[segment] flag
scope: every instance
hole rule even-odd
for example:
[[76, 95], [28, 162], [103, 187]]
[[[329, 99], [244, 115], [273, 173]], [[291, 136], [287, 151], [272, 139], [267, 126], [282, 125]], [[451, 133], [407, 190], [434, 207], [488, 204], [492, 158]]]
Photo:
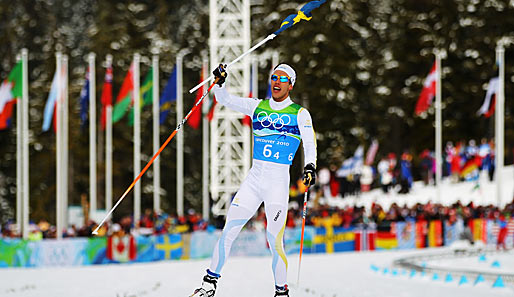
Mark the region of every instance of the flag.
[[351, 171], [352, 169], [352, 174], [360, 173], [362, 169], [363, 164], [364, 148], [361, 144], [356, 150], [353, 157]]
[[291, 27], [302, 20], [311, 21], [312, 17], [311, 11], [326, 2], [326, 0], [321, 0], [319, 1], [311, 1], [307, 3], [302, 7], [298, 13], [289, 15], [286, 19], [284, 19], [279, 29], [272, 34], [277, 35], [279, 34], [285, 30]]
[[421, 93], [415, 108], [415, 115], [419, 115], [427, 110], [436, 94], [437, 72], [438, 71], [435, 61], [431, 70], [424, 83], [424, 86]]
[[442, 226], [442, 222], [439, 220], [429, 221], [428, 232], [428, 246], [431, 247], [437, 247], [442, 246], [443, 242]]
[[[187, 123], [190, 126], [194, 129], [198, 129], [200, 125], [201, 119], [201, 107], [203, 102], [201, 102], [198, 107], [191, 115]], [[195, 105], [202, 97], [204, 93], [204, 86], [203, 86], [198, 89], [195, 101]], [[203, 66], [201, 71], [200, 78], [200, 82], [203, 82], [203, 77], [204, 69]]]
[[488, 118], [494, 113], [495, 107], [496, 94], [498, 90], [499, 84], [499, 77], [493, 77], [489, 82], [488, 88], [487, 90], [485, 99], [482, 105], [478, 111], [477, 110], [477, 115], [483, 115], [487, 118]]
[[155, 237], [155, 254], [154, 259], [159, 260], [180, 259], [183, 254], [183, 242], [181, 234], [164, 234]]
[[467, 161], [463, 167], [460, 172], [460, 176], [463, 178], [468, 178], [472, 179], [473, 177], [478, 178], [478, 172], [479, 166], [481, 162], [480, 157], [476, 156], [468, 160]]
[[418, 221], [415, 223], [416, 235], [416, 248], [422, 248], [426, 247], [426, 238], [428, 231], [428, 225], [427, 221], [421, 220], [422, 221]]
[[[152, 104], [153, 99], [152, 101], [153, 96], [152, 92], [153, 88], [153, 68], [151, 68], [145, 78], [140, 88], [140, 111], [144, 106]], [[128, 123], [129, 126], [133, 126], [134, 116], [134, 111], [133, 107], [129, 110]]]
[[242, 120], [242, 124], [245, 126], [251, 127], [252, 121], [251, 117], [246, 115]]
[[365, 164], [369, 166], [373, 163], [377, 152], [379, 147], [379, 144], [377, 140], [375, 139], [374, 139], [371, 144], [366, 155]]
[[[42, 130], [45, 132], [49, 130], [53, 120], [55, 123], [55, 112], [57, 99], [59, 91], [57, 88], [57, 83], [59, 72], [59, 70], [56, 70], [51, 85], [50, 91], [45, 105], [44, 114], [43, 125]], [[63, 71], [61, 71], [61, 90], [66, 87], [64, 85], [63, 75]], [[54, 125], [54, 131], [56, 128], [54, 123]]]
[[355, 251], [355, 234], [351, 228], [334, 227], [333, 225], [327, 222], [324, 226], [320, 228], [316, 228], [316, 234], [313, 240], [314, 249], [316, 253], [329, 253], [349, 251]]
[[136, 259], [137, 248], [135, 238], [131, 235], [126, 235], [124, 236], [112, 236], [108, 237], [107, 241], [106, 254], [107, 259], [112, 260], [118, 262], [128, 262]]
[[415, 244], [415, 239], [416, 235], [415, 230], [415, 220], [408, 220], [404, 222], [395, 222], [396, 232], [396, 236], [398, 244], [398, 249], [414, 249], [416, 245]]
[[86, 74], [86, 78], [84, 86], [80, 94], [80, 104], [81, 108], [80, 112], [81, 124], [81, 128], [83, 129], [87, 120], [88, 116], [89, 100], [90, 100], [89, 87], [90, 82], [89, 79], [89, 68]]
[[354, 231], [355, 237], [355, 251], [375, 250], [376, 232], [376, 230], [364, 229], [358, 229]]
[[487, 235], [486, 233], [487, 231], [485, 227], [486, 220], [482, 219], [478, 218], [480, 219], [474, 219], [469, 221], [469, 226], [471, 230], [473, 235], [473, 239], [476, 241], [480, 241], [485, 242], [487, 241]]
[[160, 124], [163, 124], [171, 108], [171, 102], [176, 101], [177, 97], [177, 72], [176, 67], [174, 67], [167, 83], [160, 98]]
[[113, 109], [113, 113], [112, 118], [114, 124], [123, 118], [132, 102], [132, 96], [134, 87], [133, 86], [133, 64], [132, 64], [125, 78], [121, 88], [120, 92], [117, 97], [116, 102]]
[[458, 223], [456, 222], [452, 224], [451, 225], [449, 221], [445, 221], [444, 224], [444, 236], [443, 238], [444, 242], [444, 246], [449, 246], [453, 243], [458, 240], [458, 236], [460, 233], [457, 229], [457, 225]]
[[101, 119], [101, 126], [102, 130], [105, 130], [106, 124], [106, 111], [107, 107], [112, 106], [112, 84], [113, 76], [112, 65], [108, 65], [105, 76], [104, 81], [101, 97], [102, 108]]
[[16, 99], [22, 98], [22, 63], [20, 60], [11, 71], [7, 78], [0, 87], [0, 130], [8, 128], [10, 123], [10, 119], [12, 115], [13, 106], [16, 102]]
[[337, 170], [336, 175], [339, 177], [347, 177], [350, 175], [360, 173], [362, 168], [363, 162], [363, 146], [360, 145], [356, 150], [354, 153], [354, 156], [347, 159], [343, 161], [342, 166]]
[[376, 249], [380, 250], [387, 249], [394, 249], [398, 248], [398, 242], [397, 237], [394, 231], [392, 230], [390, 231], [377, 231], [376, 237], [375, 244]]

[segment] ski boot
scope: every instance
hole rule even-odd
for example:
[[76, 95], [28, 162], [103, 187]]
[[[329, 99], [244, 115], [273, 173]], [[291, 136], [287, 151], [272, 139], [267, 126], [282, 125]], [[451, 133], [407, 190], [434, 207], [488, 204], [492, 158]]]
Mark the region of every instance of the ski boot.
[[284, 287], [278, 286], [276, 286], [276, 291], [274, 296], [276, 297], [279, 296], [284, 296], [289, 297], [289, 290], [287, 285], [282, 286]]
[[214, 297], [217, 286], [217, 281], [219, 277], [219, 275], [214, 276], [211, 272], [207, 270], [208, 274], [204, 276], [203, 281], [201, 287], [195, 290], [193, 295], [189, 296], [192, 297]]

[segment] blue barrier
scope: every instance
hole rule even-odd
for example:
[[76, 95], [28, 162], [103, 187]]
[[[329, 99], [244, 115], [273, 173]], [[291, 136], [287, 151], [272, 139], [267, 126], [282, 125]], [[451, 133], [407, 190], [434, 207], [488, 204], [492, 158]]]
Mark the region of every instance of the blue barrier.
[[464, 284], [469, 283], [469, 282], [466, 276], [464, 275], [462, 275], [459, 281], [459, 285], [463, 285]]
[[474, 283], [474, 285], [476, 285], [480, 283], [485, 282], [485, 281], [484, 277], [480, 274], [479, 274], [476, 279]]
[[498, 277], [495, 281], [492, 287], [495, 288], [505, 288], [505, 286], [502, 278], [500, 277], [502, 276], [498, 276]]

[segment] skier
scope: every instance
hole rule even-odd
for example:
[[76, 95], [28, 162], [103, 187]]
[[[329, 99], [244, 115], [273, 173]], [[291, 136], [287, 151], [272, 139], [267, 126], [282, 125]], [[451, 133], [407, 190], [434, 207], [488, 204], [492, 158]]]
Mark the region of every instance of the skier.
[[220, 274], [230, 252], [232, 244], [245, 224], [253, 216], [260, 206], [264, 202], [267, 224], [267, 238], [272, 254], [272, 266], [275, 282], [275, 296], [289, 296], [289, 290], [287, 284], [287, 261], [283, 246], [283, 237], [288, 209], [289, 189], [289, 169], [299, 145], [303, 141], [305, 165], [303, 175], [303, 183], [308, 186], [315, 184], [316, 144], [315, 135], [310, 114], [306, 109], [292, 102], [289, 95], [294, 86], [296, 79], [296, 73], [292, 67], [286, 64], [278, 65], [271, 76], [272, 94], [272, 99], [262, 100], [251, 98], [242, 98], [229, 94], [223, 84], [228, 74], [221, 63], [213, 72], [218, 84], [213, 88], [217, 101], [227, 107], [252, 117], [254, 141], [253, 156], [253, 164], [248, 174], [234, 198], [229, 208], [222, 234], [214, 249], [210, 265], [204, 278], [201, 287], [197, 289], [191, 297], [210, 297], [214, 296]]

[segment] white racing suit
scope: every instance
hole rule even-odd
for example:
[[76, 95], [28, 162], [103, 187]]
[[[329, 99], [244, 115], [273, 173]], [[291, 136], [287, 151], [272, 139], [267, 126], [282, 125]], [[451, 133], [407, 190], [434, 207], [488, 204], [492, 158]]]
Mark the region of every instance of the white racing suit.
[[233, 110], [241, 112], [251, 117], [254, 137], [253, 164], [248, 174], [234, 198], [228, 211], [224, 228], [221, 236], [214, 249], [210, 267], [208, 273], [215, 276], [219, 276], [230, 252], [232, 244], [247, 221], [255, 214], [262, 202], [264, 202], [267, 224], [267, 238], [272, 254], [272, 267], [276, 286], [284, 286], [287, 282], [287, 261], [283, 246], [283, 238], [288, 209], [289, 191], [289, 169], [300, 142], [303, 141], [305, 157], [305, 164], [311, 163], [316, 164], [316, 146], [315, 135], [310, 114], [307, 110], [298, 105], [293, 103], [289, 97], [281, 102], [277, 102], [272, 99], [262, 100], [251, 98], [242, 98], [229, 94], [225, 88], [215, 85], [214, 90], [215, 96], [219, 103]]

